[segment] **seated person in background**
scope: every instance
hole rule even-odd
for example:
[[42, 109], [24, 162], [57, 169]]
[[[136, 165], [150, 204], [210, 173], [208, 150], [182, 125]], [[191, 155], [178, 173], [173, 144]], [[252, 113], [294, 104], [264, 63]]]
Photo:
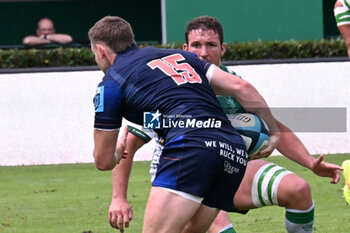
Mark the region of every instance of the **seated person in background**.
[[67, 44], [72, 42], [72, 38], [70, 35], [66, 34], [56, 34], [54, 24], [52, 20], [48, 18], [43, 18], [38, 22], [38, 26], [36, 32], [37, 36], [32, 35], [28, 36], [25, 37], [22, 42], [24, 45], [31, 46], [54, 43], [63, 44]]
[[334, 7], [334, 12], [335, 18], [338, 28], [342, 35], [346, 45], [349, 58], [350, 58], [350, 0], [337, 0]]

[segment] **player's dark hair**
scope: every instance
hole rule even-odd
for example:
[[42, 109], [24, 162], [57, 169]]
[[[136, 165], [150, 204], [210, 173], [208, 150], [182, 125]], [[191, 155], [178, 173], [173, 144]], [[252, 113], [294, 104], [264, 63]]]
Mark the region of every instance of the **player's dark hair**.
[[107, 16], [95, 23], [95, 24], [89, 31], [88, 33], [90, 40], [93, 44], [100, 42], [104, 42], [108, 47], [112, 49], [113, 52], [118, 53], [132, 46], [136, 45], [132, 28], [129, 23], [125, 20], [119, 17], [115, 16]]
[[185, 33], [185, 36], [186, 44], [188, 44], [188, 37], [189, 33], [193, 30], [201, 29], [204, 31], [208, 30], [212, 30], [219, 35], [220, 44], [223, 44], [224, 37], [222, 25], [221, 24], [216, 18], [208, 16], [201, 16], [191, 20], [187, 25]]

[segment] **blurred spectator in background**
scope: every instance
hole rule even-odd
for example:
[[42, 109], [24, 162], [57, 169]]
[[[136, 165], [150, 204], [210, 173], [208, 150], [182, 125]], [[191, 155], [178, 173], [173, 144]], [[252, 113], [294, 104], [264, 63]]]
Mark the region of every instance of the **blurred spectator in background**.
[[56, 34], [54, 24], [52, 20], [48, 18], [42, 18], [38, 23], [37, 29], [36, 32], [36, 36], [32, 35], [28, 36], [25, 37], [22, 42], [24, 45], [31, 46], [54, 43], [63, 44], [67, 44], [72, 42], [72, 38], [70, 35], [66, 34]]
[[337, 0], [334, 7], [334, 13], [337, 25], [343, 37], [346, 44], [349, 58], [350, 58], [350, 0]]

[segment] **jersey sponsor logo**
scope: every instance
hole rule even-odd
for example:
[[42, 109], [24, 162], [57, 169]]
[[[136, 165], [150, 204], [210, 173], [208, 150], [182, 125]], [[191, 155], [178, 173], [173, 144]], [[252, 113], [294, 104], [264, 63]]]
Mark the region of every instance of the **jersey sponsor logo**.
[[180, 115], [182, 114], [174, 115], [163, 115], [158, 110], [155, 112], [144, 112], [143, 117], [144, 115], [143, 122], [143, 127], [144, 129], [179, 128], [221, 128], [222, 122], [214, 118], [209, 118], [205, 120], [199, 120], [194, 118], [190, 115]]
[[93, 100], [95, 108], [95, 112], [103, 112], [104, 110], [104, 86], [101, 86], [97, 88], [95, 96]]
[[143, 126], [146, 130], [148, 128], [151, 129], [160, 129], [161, 127], [161, 112], [160, 114], [158, 109], [156, 112], [144, 112], [143, 116], [144, 118]]
[[233, 174], [235, 171], [235, 173], [239, 173], [240, 169], [233, 166], [227, 161], [225, 161], [224, 164], [224, 171], [229, 174]]

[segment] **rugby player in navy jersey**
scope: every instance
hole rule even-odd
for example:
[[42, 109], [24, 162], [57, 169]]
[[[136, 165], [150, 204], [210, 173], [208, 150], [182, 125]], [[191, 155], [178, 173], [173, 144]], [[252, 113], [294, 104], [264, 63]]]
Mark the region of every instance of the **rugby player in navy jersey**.
[[[97, 22], [89, 31], [91, 47], [98, 65], [105, 75], [97, 90], [95, 98], [94, 149], [93, 153], [96, 167], [101, 170], [110, 170], [120, 161], [125, 148], [125, 134], [121, 139], [121, 143], [117, 143], [117, 138], [123, 117], [137, 124], [143, 124], [143, 113], [152, 113], [154, 118], [158, 118], [160, 114], [172, 123], [170, 127], [156, 129], [158, 135], [165, 140], [163, 152], [147, 204], [144, 219], [143, 232], [182, 232], [187, 222], [195, 215], [205, 215], [208, 227], [220, 209], [231, 212], [233, 205], [233, 197], [243, 177], [247, 160], [244, 144], [240, 136], [231, 125], [223, 111], [214, 93], [235, 97], [246, 110], [256, 114], [266, 121], [271, 131], [269, 145], [259, 154], [264, 157], [272, 153], [279, 141], [279, 132], [275, 121], [266, 103], [253, 86], [238, 77], [223, 71], [215, 65], [198, 59], [196, 55], [180, 50], [168, 50], [149, 47], [142, 49], [137, 49], [131, 26], [124, 20], [118, 17], [107, 16]], [[204, 213], [201, 207], [207, 206]]]
[[[287, 232], [303, 232], [312, 229], [313, 219], [313, 206], [310, 188], [305, 180], [293, 173], [277, 165], [260, 160], [252, 160], [249, 163], [243, 180], [235, 196], [234, 203], [237, 209], [236, 211], [245, 213], [250, 209], [262, 207], [268, 205], [278, 205], [286, 208], [285, 226]], [[113, 171], [113, 195], [111, 204], [109, 210], [109, 221], [112, 226], [123, 231], [125, 226], [129, 227], [129, 222], [132, 218], [132, 210], [127, 200], [127, 193], [128, 180], [131, 168], [132, 158], [136, 150], [149, 141], [154, 135], [147, 132], [143, 132], [131, 127], [128, 142], [128, 147], [129, 157], [121, 162]], [[203, 16], [193, 19], [187, 26], [185, 35], [186, 43], [184, 49], [195, 53], [202, 59], [217, 65], [222, 69], [228, 72], [235, 73], [221, 64], [221, 58], [225, 52], [226, 46], [223, 42], [223, 32], [221, 24], [215, 18], [207, 16]], [[322, 161], [323, 156], [317, 159], [313, 159], [299, 140], [287, 127], [279, 123], [279, 127], [283, 128], [280, 144], [277, 149], [284, 152], [287, 157], [310, 169], [316, 174], [321, 176], [332, 177], [332, 183], [336, 183], [339, 179], [339, 166]], [[226, 212], [220, 211], [218, 215], [209, 229], [207, 233], [234, 233], [235, 231]], [[226, 114], [242, 112], [246, 111], [232, 98], [222, 96], [218, 96], [220, 103], [223, 107]], [[159, 161], [162, 149], [161, 143], [157, 143], [155, 152], [152, 158], [150, 173], [153, 181]], [[254, 192], [258, 183], [252, 180], [261, 180], [267, 183], [271, 183], [273, 187], [271, 192], [264, 191], [264, 186], [260, 191]], [[197, 232], [201, 232], [196, 225], [191, 225], [191, 230]], [[263, 203], [259, 201], [259, 194], [261, 190]], [[297, 221], [293, 218], [290, 216], [297, 216]], [[282, 141], [285, 142], [283, 147]], [[269, 202], [270, 199], [274, 201]]]

